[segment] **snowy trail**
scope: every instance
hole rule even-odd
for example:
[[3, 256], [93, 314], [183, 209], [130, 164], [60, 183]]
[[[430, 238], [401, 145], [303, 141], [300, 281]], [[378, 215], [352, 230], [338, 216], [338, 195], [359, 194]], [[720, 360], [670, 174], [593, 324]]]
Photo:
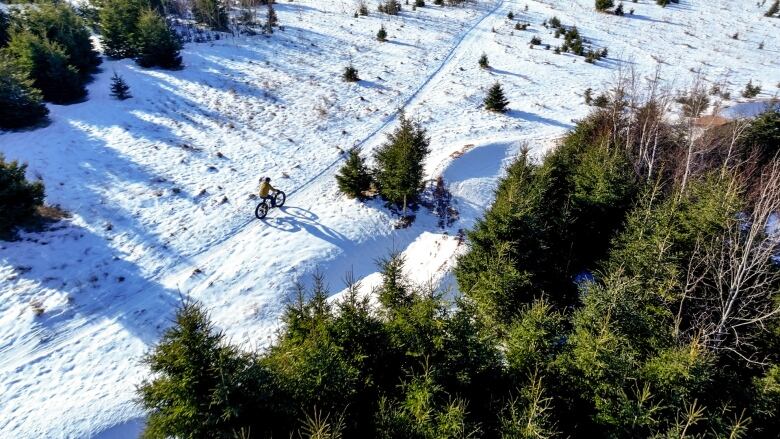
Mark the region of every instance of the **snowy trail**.
[[[478, 39], [477, 32], [486, 32], [479, 27], [484, 24], [488, 18], [493, 17], [504, 5], [505, 0], [498, 0], [494, 6], [472, 24], [454, 44], [437, 68], [429, 75], [425, 79], [392, 115], [386, 118], [384, 122], [361, 140], [355, 143], [354, 147], [362, 150], [366, 147], [376, 146], [386, 133], [388, 127], [398, 120], [400, 113], [413, 106], [416, 101], [425, 94], [426, 90], [442, 76], [442, 72], [459, 55], [473, 52], [472, 47]], [[222, 258], [224, 252], [229, 251], [234, 241], [239, 240], [265, 227], [264, 222], [250, 218], [228, 233], [221, 239], [210, 244], [200, 252], [189, 256], [189, 262], [173, 270], [176, 274], [171, 278], [181, 278], [183, 272], [191, 272], [196, 266], [209, 265], [209, 261]], [[311, 186], [310, 192], [314, 192], [314, 196], [332, 191], [332, 187], [337, 165], [343, 161], [342, 155], [304, 183], [286, 192], [289, 207], [291, 201], [295, 203], [294, 197]], [[309, 199], [311, 195], [300, 194], [298, 198]], [[274, 209], [269, 214], [269, 218], [274, 218]], [[272, 236], [260, 235], [265, 239], [272, 239]], [[162, 282], [168, 285], [171, 280]]]

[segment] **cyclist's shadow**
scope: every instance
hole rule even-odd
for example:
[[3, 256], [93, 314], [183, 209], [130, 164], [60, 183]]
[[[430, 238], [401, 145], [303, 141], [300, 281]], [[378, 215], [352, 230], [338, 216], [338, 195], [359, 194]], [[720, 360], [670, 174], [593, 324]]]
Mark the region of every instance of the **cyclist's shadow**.
[[348, 241], [344, 235], [333, 229], [318, 222], [319, 216], [313, 212], [299, 207], [291, 206], [283, 206], [278, 208], [278, 211], [286, 215], [270, 218], [266, 218], [266, 224], [271, 227], [281, 231], [292, 233], [304, 230], [314, 236], [338, 246], [340, 246]]

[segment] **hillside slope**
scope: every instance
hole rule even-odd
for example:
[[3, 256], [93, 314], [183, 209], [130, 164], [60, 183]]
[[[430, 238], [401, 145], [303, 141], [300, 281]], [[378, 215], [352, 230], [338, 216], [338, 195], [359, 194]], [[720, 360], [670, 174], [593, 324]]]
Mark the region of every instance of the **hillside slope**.
[[[45, 180], [48, 203], [60, 205], [74, 216], [44, 234], [23, 234], [21, 240], [0, 245], [0, 431], [6, 437], [124, 437], [137, 431], [141, 412], [133, 402], [135, 385], [145, 377], [138, 360], [156, 340], [183, 296], [201, 300], [233, 341], [256, 347], [271, 338], [281, 309], [295, 281], [306, 281], [314, 269], [323, 271], [334, 292], [347, 270], [371, 283], [374, 260], [393, 248], [405, 250], [416, 278], [444, 278], [461, 245], [455, 232], [470, 226], [488, 204], [503, 166], [524, 143], [540, 154], [588, 111], [582, 100], [585, 88], [601, 89], [622, 68], [632, 66], [643, 76], [652, 75], [659, 64], [667, 86], [684, 87], [696, 71], [731, 90], [733, 106], [748, 79], [763, 86], [762, 100], [775, 95], [780, 77], [780, 20], [764, 18], [754, 2], [686, 1], [662, 9], [649, 0], [627, 4], [636, 14], [622, 17], [594, 12], [591, 0], [559, 1], [490, 0], [460, 8], [425, 7], [390, 18], [372, 11], [370, 17], [353, 18], [352, 2], [340, 0], [301, 0], [277, 5], [283, 30], [269, 36], [230, 38], [206, 44], [188, 44], [183, 52], [186, 69], [173, 72], [141, 69], [129, 61], [105, 61], [85, 103], [50, 107], [52, 124], [38, 130], [0, 134], [0, 151], [11, 159], [28, 161], [30, 175]], [[422, 122], [432, 137], [428, 176], [443, 175], [453, 193], [461, 219], [444, 231], [423, 207], [413, 227], [396, 231], [393, 215], [378, 202], [362, 204], [338, 195], [333, 178], [344, 150], [356, 144], [369, 154], [392, 128], [399, 108]], [[561, 43], [541, 23], [553, 16], [577, 28], [596, 47], [609, 47], [609, 57], [591, 66], [581, 58], [544, 49]], [[256, 181], [267, 174], [288, 196], [288, 203], [261, 222], [253, 218]], [[505, 116], [488, 113], [479, 108], [486, 89], [496, 81], [502, 82], [512, 109]], [[110, 76], [115, 70], [126, 78], [134, 98], [120, 103], [108, 97]], [[355, 85], [342, 82], [338, 75], [352, 61], [363, 80]], [[390, 41], [378, 44], [373, 36], [384, 23]], [[480, 70], [476, 59], [485, 52], [492, 68]], [[514, 30], [514, 22], [530, 22], [528, 31]], [[528, 47], [532, 36], [540, 36], [543, 46]], [[32, 303], [45, 309], [36, 317]]]

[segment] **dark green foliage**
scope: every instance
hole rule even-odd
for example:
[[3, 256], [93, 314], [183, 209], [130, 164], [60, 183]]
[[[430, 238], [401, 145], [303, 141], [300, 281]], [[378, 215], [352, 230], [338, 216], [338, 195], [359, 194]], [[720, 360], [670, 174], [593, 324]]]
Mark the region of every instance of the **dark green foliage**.
[[397, 15], [401, 10], [401, 3], [397, 0], [387, 0], [381, 1], [378, 5], [378, 11], [390, 15]]
[[533, 46], [542, 44], [542, 40], [538, 36], [534, 36], [530, 41], [530, 44]]
[[419, 123], [401, 115], [398, 128], [392, 133], [388, 135], [387, 141], [376, 150], [374, 157], [376, 165], [374, 176], [379, 192], [385, 199], [397, 205], [402, 205], [405, 210], [406, 203], [415, 201], [423, 186], [424, 170], [424, 161], [429, 151], [429, 139], [425, 130]]
[[511, 11], [509, 11], [507, 15], [507, 19], [512, 20], [514, 19], [514, 13]]
[[135, 57], [138, 53], [138, 22], [142, 12], [149, 7], [145, 0], [101, 0], [101, 7], [99, 11], [99, 16], [103, 50], [108, 57], [119, 58]]
[[[153, 380], [143, 382], [138, 389], [141, 403], [148, 413], [144, 434], [146, 438], [186, 437], [190, 438], [203, 437], [232, 439], [242, 427], [261, 424], [263, 420], [274, 418], [263, 403], [265, 399], [274, 396], [269, 373], [253, 355], [241, 353], [238, 349], [225, 343], [223, 335], [214, 328], [208, 316], [201, 306], [195, 303], [186, 303], [177, 311], [174, 326], [165, 332], [160, 343], [142, 360], [156, 376]], [[264, 431], [258, 427], [258, 433]]]
[[614, 6], [614, 1], [612, 0], [595, 0], [595, 6], [596, 10], [601, 11], [603, 11], [609, 8]]
[[509, 103], [506, 99], [504, 95], [503, 89], [499, 83], [495, 83], [488, 91], [488, 93], [483, 103], [484, 106], [487, 110], [501, 113], [506, 111], [506, 108]]
[[337, 183], [340, 191], [349, 197], [362, 199], [365, 191], [369, 190], [372, 180], [370, 173], [363, 159], [356, 148], [352, 148], [348, 153], [348, 157], [344, 165], [336, 176]]
[[425, 5], [425, 4], [424, 0], [415, 0], [414, 5], [416, 7], [424, 7]]
[[9, 32], [10, 20], [8, 15], [5, 11], [0, 9], [0, 48], [4, 47], [7, 43], [9, 39]]
[[168, 69], [180, 68], [182, 59], [179, 53], [181, 46], [181, 42], [179, 38], [159, 13], [151, 9], [147, 9], [141, 13], [138, 22], [137, 36], [138, 50], [137, 63], [143, 67], [160, 67]]
[[622, 2], [618, 4], [614, 11], [615, 15], [622, 16], [626, 15], [625, 14], [623, 7], [624, 7]]
[[48, 110], [42, 102], [42, 95], [39, 90], [33, 87], [33, 81], [29, 79], [23, 69], [19, 67], [13, 59], [0, 53], [0, 129], [9, 129], [20, 128], [32, 125], [40, 121], [48, 114]]
[[541, 164], [534, 164], [525, 153], [507, 169], [507, 178], [499, 185], [494, 204], [469, 234], [470, 250], [459, 261], [456, 274], [461, 291], [473, 297], [485, 314], [502, 322], [509, 322], [524, 306], [542, 294], [547, 294], [553, 304], [566, 305], [573, 303], [576, 289], [573, 279], [577, 274], [594, 267], [595, 262], [604, 255], [610, 238], [619, 226], [636, 193], [636, 181], [626, 157], [620, 148], [610, 148], [604, 130], [607, 114], [597, 113], [581, 123]]
[[342, 74], [342, 79], [347, 82], [358, 82], [360, 79], [358, 75], [358, 70], [351, 64], [344, 68], [344, 72]]
[[747, 150], [753, 150], [758, 153], [757, 162], [762, 165], [768, 163], [780, 153], [780, 106], [776, 105], [769, 108], [764, 112], [753, 119], [740, 140]]
[[74, 67], [85, 78], [96, 69], [100, 62], [98, 54], [92, 46], [89, 32], [84, 21], [77, 15], [72, 6], [64, 2], [44, 4], [38, 7], [27, 9], [20, 19], [20, 25], [35, 35], [47, 39], [60, 45], [67, 56], [67, 62]]
[[387, 33], [385, 28], [382, 24], [380, 28], [380, 29], [377, 33], [377, 40], [381, 42], [385, 42], [387, 39]]
[[205, 24], [213, 29], [222, 30], [227, 29], [228, 19], [226, 10], [222, 0], [194, 0], [192, 3], [192, 12], [196, 21]]
[[557, 29], [560, 29], [562, 26], [560, 19], [557, 18], [557, 16], [553, 16], [548, 22], [550, 27]]
[[133, 96], [129, 92], [129, 87], [122, 77], [115, 73], [114, 73], [111, 79], [111, 96], [119, 100], [124, 100], [129, 98]]
[[484, 52], [480, 57], [478, 61], [478, 65], [482, 68], [489, 68], [489, 63], [487, 55]]
[[13, 34], [7, 47], [3, 50], [14, 59], [16, 64], [32, 79], [35, 87], [41, 90], [45, 99], [54, 103], [62, 104], [69, 103], [82, 99], [87, 93], [77, 69], [68, 63], [68, 57], [63, 48], [59, 44], [40, 37], [27, 31], [20, 31]]
[[751, 80], [746, 86], [742, 93], [742, 96], [746, 98], [753, 98], [760, 94], [761, 90], [761, 86], [759, 85], [754, 85]]
[[14, 161], [6, 162], [0, 153], [0, 238], [12, 236], [15, 228], [28, 223], [35, 217], [37, 208], [42, 205], [44, 198], [44, 185], [40, 182], [31, 182], [26, 179], [25, 174], [27, 166]]

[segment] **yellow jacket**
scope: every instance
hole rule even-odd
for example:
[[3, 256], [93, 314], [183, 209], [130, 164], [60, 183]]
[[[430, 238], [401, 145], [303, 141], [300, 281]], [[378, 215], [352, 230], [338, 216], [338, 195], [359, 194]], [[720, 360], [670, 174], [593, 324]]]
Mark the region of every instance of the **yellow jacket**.
[[270, 191], [276, 191], [276, 189], [269, 183], [265, 181], [263, 181], [260, 185], [258, 190], [261, 197], [265, 197], [269, 196]]

